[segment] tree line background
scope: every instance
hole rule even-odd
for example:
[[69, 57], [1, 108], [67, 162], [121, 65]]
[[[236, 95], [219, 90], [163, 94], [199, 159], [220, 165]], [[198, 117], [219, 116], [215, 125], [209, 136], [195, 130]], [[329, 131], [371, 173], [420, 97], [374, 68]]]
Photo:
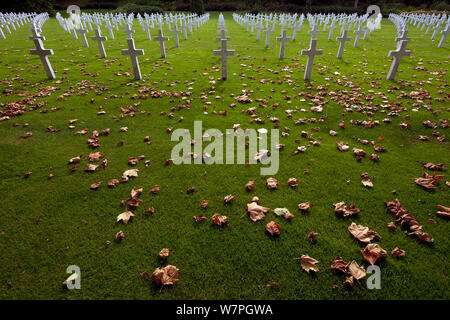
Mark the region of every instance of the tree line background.
[[4, 1], [0, 2], [0, 12], [41, 12], [46, 11], [52, 14], [57, 10], [65, 11], [68, 6], [72, 4], [78, 5], [82, 9], [107, 9], [130, 13], [144, 13], [172, 11], [187, 11], [196, 12], [200, 14], [206, 11], [243, 11], [255, 13], [264, 11], [325, 13], [336, 12], [364, 14], [368, 6], [374, 4], [378, 5], [384, 15], [393, 12], [429, 11], [450, 12], [450, 0], [379, 0], [339, 0], [331, 2], [328, 0], [234, 0], [122, 0], [23, 0], [8, 2]]

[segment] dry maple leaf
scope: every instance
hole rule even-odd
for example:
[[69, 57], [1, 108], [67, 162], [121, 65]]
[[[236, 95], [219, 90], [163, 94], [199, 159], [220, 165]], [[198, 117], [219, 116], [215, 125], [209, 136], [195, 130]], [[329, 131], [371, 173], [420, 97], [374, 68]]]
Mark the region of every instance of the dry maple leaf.
[[279, 235], [281, 231], [281, 227], [273, 221], [271, 221], [267, 223], [266, 227], [266, 231], [272, 236], [277, 236]]
[[276, 282], [271, 282], [265, 285], [268, 287], [277, 287], [280, 285]]
[[333, 262], [333, 263], [330, 267], [331, 270], [338, 271], [343, 273], [346, 274], [348, 273], [347, 268], [348, 263], [344, 261], [341, 257], [336, 257]]
[[124, 239], [125, 236], [123, 231], [121, 229], [120, 231], [116, 233], [115, 238], [116, 242], [117, 241]]
[[179, 269], [172, 265], [167, 265], [166, 267], [162, 268], [157, 268], [152, 274], [152, 279], [155, 283], [156, 285], [161, 286], [161, 288], [166, 285], [174, 285], [179, 279], [178, 280], [178, 275]]
[[414, 179], [414, 181], [416, 184], [421, 186], [425, 188], [426, 189], [437, 189], [437, 186], [433, 184], [441, 181], [444, 177], [443, 175], [435, 175], [437, 174], [429, 175], [428, 173], [424, 172], [421, 177]]
[[287, 208], [276, 208], [275, 210], [274, 208], [274, 212], [277, 216], [281, 216], [283, 217], [287, 220], [292, 218], [295, 216], [292, 213], [291, 214]]
[[125, 224], [129, 223], [128, 222], [134, 215], [131, 211], [127, 211], [118, 215], [117, 218], [116, 222], [123, 222]]
[[366, 276], [366, 272], [363, 266], [359, 266], [356, 261], [351, 261], [353, 262], [349, 263], [347, 267], [348, 273], [352, 275], [355, 279], [359, 280], [365, 277]]
[[349, 150], [349, 146], [348, 143], [342, 142], [344, 141], [340, 141], [336, 143], [338, 150], [344, 152], [344, 151], [348, 151]]
[[400, 249], [398, 247], [394, 248], [391, 252], [391, 254], [394, 258], [398, 259], [397, 258], [401, 256], [405, 256], [405, 250]]
[[436, 164], [432, 163], [423, 163], [423, 167], [429, 170], [440, 171], [446, 171], [446, 168], [445, 168], [443, 163]]
[[397, 228], [393, 222], [389, 222], [387, 225], [388, 229], [392, 230], [396, 230]]
[[301, 266], [306, 272], [310, 273], [310, 271], [319, 272], [319, 270], [317, 266], [315, 265], [319, 263], [320, 262], [307, 255], [303, 254], [300, 258], [301, 262]]
[[96, 170], [99, 166], [100, 165], [88, 164], [86, 168], [85, 167], [85, 172], [92, 172], [96, 171]]
[[186, 191], [187, 194], [193, 194], [191, 193], [195, 192], [195, 187], [189, 187]]
[[338, 203], [333, 204], [335, 208], [334, 210], [337, 215], [342, 217], [345, 218], [354, 215], [358, 214], [360, 211], [360, 209], [355, 206], [357, 205], [353, 204], [347, 207], [345, 204], [345, 202], [340, 202]]
[[201, 205], [200, 203], [201, 208], [206, 208], [208, 206], [209, 202], [208, 200], [202, 200]]
[[415, 236], [418, 240], [420, 242], [425, 242], [429, 244], [431, 244], [434, 242], [434, 238], [425, 232], [419, 229], [417, 229], [410, 233], [408, 233], [408, 235]]
[[168, 248], [163, 248], [159, 253], [159, 257], [163, 259], [166, 259], [169, 255], [170, 252]]
[[361, 225], [357, 225], [353, 222], [348, 228], [348, 230], [352, 235], [354, 237], [363, 243], [369, 243], [375, 238], [381, 239], [380, 235], [376, 232], [371, 230], [367, 227], [365, 227]]
[[271, 177], [267, 179], [266, 183], [267, 187], [269, 190], [276, 189], [279, 184], [278, 180], [277, 180], [273, 177]]
[[81, 161], [81, 157], [79, 156], [77, 157], [71, 158], [69, 161], [70, 164], [79, 163]]
[[371, 180], [369, 179], [365, 179], [361, 180], [361, 182], [363, 185], [364, 186], [369, 188], [373, 188], [373, 184]]
[[270, 210], [270, 208], [268, 208], [261, 206], [256, 202], [252, 202], [247, 204], [246, 209], [249, 213], [250, 217], [250, 219], [254, 222], [261, 220], [263, 220], [266, 216], [266, 215]]
[[307, 238], [309, 239], [310, 243], [313, 243], [315, 239], [318, 235], [318, 233], [312, 232], [309, 233]]
[[251, 180], [245, 185], [248, 191], [250, 191], [254, 190], [256, 186], [255, 185], [255, 181], [253, 180]]
[[100, 161], [100, 160], [104, 155], [103, 153], [99, 152], [91, 152], [88, 157], [89, 157], [89, 161], [91, 162], [95, 162]]
[[123, 174], [122, 176], [125, 177], [129, 178], [130, 177], [138, 177], [138, 175], [139, 169], [129, 169], [131, 170], [126, 170]]
[[448, 219], [450, 218], [450, 207], [446, 207], [441, 205], [437, 205], [437, 207], [439, 210], [435, 213], [439, 216], [443, 218]]
[[194, 216], [194, 219], [196, 223], [198, 223], [206, 220], [206, 217], [204, 216]]
[[91, 184], [90, 188], [93, 190], [95, 190], [99, 188], [102, 182], [103, 181], [98, 181], [96, 182]]
[[349, 276], [348, 278], [347, 276], [343, 283], [343, 286], [350, 289], [353, 288], [354, 284], [354, 280], [353, 276]]
[[296, 188], [298, 186], [298, 182], [296, 178], [289, 178], [288, 181], [288, 185], [294, 188]]
[[302, 211], [303, 211], [307, 212], [305, 211], [309, 210], [310, 206], [310, 202], [304, 202], [306, 203], [302, 203], [298, 204], [298, 209]]
[[113, 180], [108, 181], [108, 186], [112, 188], [113, 188], [120, 182], [116, 179], [111, 179]]
[[220, 226], [221, 226], [227, 222], [229, 218], [225, 216], [221, 215], [217, 213], [215, 213], [212, 217], [212, 222], [217, 225]]
[[138, 164], [139, 160], [138, 158], [134, 157], [129, 157], [128, 160], [128, 164], [133, 166], [134, 165]]
[[154, 186], [150, 191], [150, 193], [154, 194], [158, 194], [158, 193], [160, 190], [160, 186], [158, 185], [154, 185]]
[[387, 256], [387, 252], [383, 249], [377, 244], [371, 243], [370, 243], [363, 249], [365, 250], [361, 250], [361, 253], [366, 261], [372, 265], [373, 265], [380, 259], [385, 256]]
[[234, 199], [234, 196], [231, 194], [230, 194], [224, 197], [224, 203], [228, 204], [229, 203]]
[[138, 197], [142, 194], [143, 190], [143, 188], [138, 189], [137, 190], [134, 186], [130, 193], [130, 198], [134, 198]]

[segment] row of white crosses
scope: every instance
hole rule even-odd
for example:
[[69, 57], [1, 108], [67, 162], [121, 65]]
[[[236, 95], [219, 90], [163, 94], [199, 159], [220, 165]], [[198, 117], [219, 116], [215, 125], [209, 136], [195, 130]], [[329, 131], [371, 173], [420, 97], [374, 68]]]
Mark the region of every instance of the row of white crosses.
[[[304, 18], [303, 13], [297, 21], [297, 15], [291, 16], [285, 16], [281, 15], [277, 16], [259, 15], [250, 15], [252, 14], [240, 15], [234, 12], [233, 17], [235, 21], [248, 30], [248, 26], [251, 25], [253, 31], [253, 25], [256, 25], [257, 33], [257, 40], [260, 40], [260, 30], [263, 29], [262, 23], [265, 22], [266, 26], [262, 32], [265, 34], [265, 47], [268, 48], [270, 44], [270, 34], [275, 33], [275, 26], [277, 22], [281, 27], [281, 36], [276, 38], [277, 41], [281, 42], [279, 58], [284, 58], [284, 50], [286, 41], [295, 40], [298, 31], [300, 31]], [[360, 16], [356, 14], [349, 15], [343, 14], [320, 14], [312, 15], [308, 13], [306, 17], [312, 29], [307, 32], [311, 35], [311, 39], [316, 39], [316, 35], [320, 33], [319, 27], [323, 27], [323, 31], [330, 29], [328, 36], [328, 40], [332, 40], [333, 29], [338, 28], [337, 24], [341, 25], [341, 35], [346, 28], [349, 32], [354, 27], [355, 38], [354, 47], [358, 47], [361, 35], [365, 41], [369, 33], [373, 32], [376, 27], [380, 24], [382, 18], [381, 14], [376, 17], [375, 21], [371, 23], [371, 27], [365, 26], [368, 16], [367, 14]], [[293, 28], [292, 37], [287, 37], [287, 28]]]
[[[113, 13], [104, 13], [106, 14], [96, 13], [91, 14], [83, 13], [81, 16], [80, 22], [77, 27], [73, 24], [72, 19], [65, 19], [58, 12], [56, 17], [64, 30], [73, 35], [75, 39], [78, 39], [77, 32], [81, 35], [85, 47], [89, 46], [85, 35], [88, 31], [88, 28], [92, 30], [95, 28], [96, 37], [94, 41], [106, 41], [101, 35], [101, 30], [98, 30], [103, 26], [109, 30], [109, 39], [114, 40], [114, 30], [118, 31], [121, 24], [129, 25], [129, 17], [121, 13], [111, 14]], [[193, 34], [193, 28], [197, 29], [209, 20], [209, 14], [205, 14], [201, 16], [197, 16], [197, 14], [190, 14], [180, 13], [174, 14], [170, 13], [165, 15], [159, 14], [144, 14], [143, 18], [139, 13], [136, 17], [143, 30], [146, 32], [148, 40], [152, 40], [150, 32], [150, 28], [158, 27], [158, 32], [166, 23], [169, 30], [174, 36], [175, 42], [175, 46], [179, 48], [179, 34], [184, 31], [184, 39], [187, 40], [187, 30], [190, 30], [190, 34]], [[102, 57], [105, 57], [102, 47], [99, 42], [99, 46]], [[158, 34], [158, 38], [164, 35]], [[165, 57], [164, 53], [161, 57]], [[183, 29], [182, 32], [179, 28]]]
[[35, 16], [32, 21], [30, 30], [33, 35], [28, 38], [33, 41], [37, 49], [31, 49], [30, 52], [31, 55], [38, 55], [40, 58], [48, 79], [55, 79], [55, 74], [51, 65], [48, 58], [48, 55], [53, 55], [53, 50], [44, 48], [43, 42], [45, 39], [45, 37], [41, 36], [42, 26], [49, 17], [48, 13], [42, 13]]
[[[403, 20], [405, 25], [408, 24], [414, 27], [416, 27], [426, 35], [429, 35], [431, 30], [433, 30], [431, 37], [431, 40], [434, 40], [439, 32], [443, 35], [442, 36], [438, 44], [439, 48], [443, 47], [444, 43], [449, 32], [450, 22], [450, 17], [445, 14], [408, 14], [404, 13], [399, 16], [397, 15], [392, 15], [398, 22], [399, 18]], [[395, 22], [391, 18], [391, 21]]]
[[[364, 30], [363, 24], [367, 18], [367, 14], [360, 17], [354, 15], [348, 16], [342, 15], [336, 16], [332, 15], [324, 16], [319, 15], [315, 16], [308, 14], [307, 18], [312, 29], [307, 32], [311, 35], [310, 47], [306, 50], [302, 50], [300, 54], [308, 56], [304, 76], [304, 80], [310, 80], [315, 56], [323, 54], [323, 49], [317, 49], [317, 40], [315, 36], [320, 32], [317, 27], [322, 23], [326, 28], [329, 22], [331, 31], [329, 35], [329, 40], [337, 20], [342, 25], [341, 36], [336, 38], [339, 43], [337, 58], [340, 59], [343, 57], [344, 47], [346, 42], [351, 40], [347, 33], [352, 26], [357, 30], [354, 30], [355, 35], [354, 47], [357, 47], [360, 37], [364, 33], [366, 38], [368, 31], [372, 32], [375, 28], [377, 24], [381, 22], [381, 15], [376, 16], [374, 24], [373, 22], [370, 29], [366, 26]], [[397, 49], [389, 51], [388, 57], [393, 57], [393, 61], [387, 76], [387, 80], [394, 80], [402, 57], [411, 55], [411, 51], [405, 50], [409, 40], [406, 36], [407, 32], [405, 24], [401, 20], [395, 17], [397, 28], [403, 29], [401, 36], [396, 39], [398, 43]], [[280, 42], [280, 46], [279, 59], [284, 58], [285, 42], [293, 39], [287, 36], [287, 30], [282, 28], [282, 36], [275, 39]], [[236, 22], [242, 25], [245, 24], [248, 19], [238, 14], [234, 14], [233, 17]], [[266, 34], [269, 35], [269, 28], [267, 27]], [[348, 26], [349, 29], [344, 28]]]
[[35, 13], [0, 13], [0, 39], [6, 39], [5, 31], [2, 29], [5, 29], [7, 34], [12, 34], [12, 32], [16, 30], [25, 25], [28, 25], [31, 21], [37, 14]]
[[218, 25], [218, 29], [220, 29], [218, 32], [220, 33], [220, 37], [218, 37], [215, 39], [221, 42], [221, 49], [219, 50], [214, 50], [213, 52], [214, 56], [220, 56], [221, 58], [221, 79], [226, 81], [227, 77], [227, 58], [228, 56], [232, 56], [235, 54], [235, 50], [233, 50], [227, 49], [227, 41], [231, 39], [230, 38], [225, 36], [226, 32], [227, 34], [226, 28], [225, 21], [222, 13], [219, 14]]
[[[58, 13], [56, 17], [63, 28], [77, 39], [76, 32], [81, 35], [85, 47], [89, 46], [86, 38], [86, 34], [89, 28], [94, 28], [95, 34], [91, 39], [97, 43], [101, 57], [106, 58], [106, 54], [104, 42], [108, 40], [106, 36], [102, 36], [101, 31], [101, 27], [104, 21], [105, 27], [109, 30], [111, 38], [115, 38], [112, 29], [116, 28], [118, 30], [120, 25], [124, 24], [125, 28], [123, 32], [127, 34], [127, 45], [128, 49], [122, 49], [121, 53], [130, 57], [135, 80], [141, 80], [142, 76], [137, 56], [144, 55], [144, 49], [136, 49], [133, 37], [135, 30], [133, 31], [134, 13], [127, 16], [120, 13], [114, 15], [110, 14], [101, 14], [97, 13], [91, 14], [83, 14], [77, 27], [72, 21], [72, 19], [65, 19]], [[201, 16], [194, 14], [185, 15], [185, 13], [172, 15], [171, 13], [168, 15], [152, 15], [144, 14], [144, 18], [139, 13], [136, 17], [143, 29], [158, 26], [158, 35], [152, 39], [159, 42], [161, 57], [165, 59], [166, 55], [164, 42], [170, 39], [164, 36], [162, 30], [164, 23], [167, 23], [170, 32], [174, 34], [176, 38], [176, 47], [179, 47], [178, 35], [181, 31], [177, 29], [177, 22], [183, 27], [190, 28], [192, 34], [192, 27], [198, 28], [209, 20], [209, 14], [205, 14]], [[147, 29], [148, 40], [152, 40], [151, 38]], [[173, 28], [170, 27], [173, 23]]]

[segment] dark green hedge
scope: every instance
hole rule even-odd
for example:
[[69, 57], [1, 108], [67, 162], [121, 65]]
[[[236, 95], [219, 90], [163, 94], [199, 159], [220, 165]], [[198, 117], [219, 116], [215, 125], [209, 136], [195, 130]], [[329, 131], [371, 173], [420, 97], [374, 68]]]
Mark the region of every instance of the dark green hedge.
[[140, 13], [142, 15], [145, 13], [164, 13], [164, 10], [160, 7], [156, 6], [144, 5], [140, 5], [132, 3], [128, 3], [124, 5], [117, 8], [117, 12], [122, 12], [128, 14], [132, 13], [136, 14]]

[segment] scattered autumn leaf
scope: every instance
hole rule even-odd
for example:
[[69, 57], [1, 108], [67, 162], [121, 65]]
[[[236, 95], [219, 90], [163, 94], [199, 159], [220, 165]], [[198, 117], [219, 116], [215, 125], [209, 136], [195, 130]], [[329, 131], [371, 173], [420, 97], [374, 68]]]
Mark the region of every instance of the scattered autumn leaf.
[[278, 180], [277, 180], [273, 177], [269, 178], [268, 178], [266, 182], [267, 187], [269, 190], [276, 189], [277, 189], [277, 188], [279, 184]]
[[170, 252], [168, 248], [162, 248], [164, 249], [160, 250], [159, 255], [160, 258], [166, 259], [169, 255]]
[[118, 215], [117, 218], [116, 222], [124, 222], [122, 223], [127, 224], [129, 221], [134, 215], [131, 211], [127, 211]]
[[217, 214], [219, 213], [215, 213], [212, 217], [212, 222], [215, 224], [219, 226], [221, 226], [226, 223], [229, 219], [229, 218], [223, 215]]
[[261, 206], [256, 202], [252, 202], [247, 204], [246, 209], [250, 216], [250, 219], [255, 222], [261, 220], [263, 220], [268, 212], [270, 211], [270, 208], [268, 208]]
[[273, 221], [271, 221], [267, 223], [266, 227], [266, 231], [272, 236], [277, 236], [279, 235], [281, 231], [281, 227]]
[[179, 269], [172, 265], [167, 265], [166, 267], [162, 268], [157, 268], [152, 274], [152, 279], [155, 283], [156, 285], [161, 286], [161, 288], [166, 285], [174, 285], [178, 280], [179, 282], [178, 275]]
[[310, 273], [310, 271], [319, 272], [319, 270], [317, 266], [315, 265], [319, 263], [320, 262], [307, 255], [303, 254], [300, 259], [301, 261], [301, 266], [306, 272]]
[[357, 225], [353, 222], [348, 228], [348, 230], [352, 235], [352, 236], [360, 241], [360, 242], [365, 243], [369, 243], [375, 238], [381, 239], [380, 235], [376, 232], [371, 230], [367, 227], [365, 227], [361, 225]]
[[383, 249], [377, 244], [371, 243], [370, 243], [363, 249], [365, 250], [361, 250], [361, 253], [366, 261], [372, 265], [373, 265], [380, 259], [385, 256], [387, 256], [387, 252]]
[[405, 250], [400, 249], [398, 247], [394, 248], [391, 252], [391, 255], [395, 258], [401, 257], [405, 256]]

